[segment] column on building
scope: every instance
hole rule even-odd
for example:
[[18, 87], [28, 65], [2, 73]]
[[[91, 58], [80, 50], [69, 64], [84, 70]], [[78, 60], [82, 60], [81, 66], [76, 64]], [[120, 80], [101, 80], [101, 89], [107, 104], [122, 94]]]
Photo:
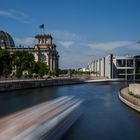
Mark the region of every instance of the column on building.
[[133, 73], [134, 77], [133, 75], [133, 80], [135, 80], [136, 74], [136, 58], [134, 58], [133, 61], [133, 66], [134, 70]]
[[101, 59], [99, 59], [99, 76], [101, 76]]
[[55, 65], [56, 71], [58, 71], [59, 63], [58, 64], [59, 60], [58, 56], [56, 56], [56, 60]]
[[125, 59], [125, 80], [127, 80], [127, 59]]
[[52, 52], [50, 55], [50, 69], [52, 72], [53, 68], [53, 61]]
[[47, 55], [48, 59], [48, 69], [50, 69], [50, 55], [48, 51]]
[[105, 73], [105, 66], [104, 68], [105, 64], [104, 59], [105, 61], [104, 57], [102, 58], [101, 59], [101, 76], [104, 77], [105, 75], [104, 71]]
[[95, 71], [97, 77], [97, 60], [95, 60]]
[[57, 56], [53, 55], [53, 70], [56, 70], [56, 57]]
[[113, 55], [111, 54], [107, 56], [105, 56], [105, 77], [108, 78], [112, 78], [112, 74], [113, 76], [112, 71], [112, 65], [113, 61], [112, 63], [113, 59]]

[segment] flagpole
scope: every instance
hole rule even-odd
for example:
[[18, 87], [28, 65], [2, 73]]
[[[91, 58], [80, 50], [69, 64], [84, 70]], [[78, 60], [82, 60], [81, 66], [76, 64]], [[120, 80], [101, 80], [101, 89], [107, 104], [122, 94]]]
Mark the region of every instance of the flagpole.
[[45, 36], [45, 26], [43, 29], [43, 33]]
[[44, 35], [45, 33], [45, 27], [43, 23], [42, 26], [43, 24], [42, 29]]

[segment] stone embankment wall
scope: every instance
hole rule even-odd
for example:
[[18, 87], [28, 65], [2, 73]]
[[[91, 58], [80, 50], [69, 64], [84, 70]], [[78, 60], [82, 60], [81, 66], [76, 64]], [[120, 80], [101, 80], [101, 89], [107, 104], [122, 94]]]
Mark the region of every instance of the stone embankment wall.
[[135, 110], [139, 112], [140, 112], [140, 98], [136, 96], [132, 93], [132, 91], [135, 86], [135, 84], [133, 87], [132, 83], [130, 87], [131, 91], [130, 93], [129, 88], [129, 87], [124, 88], [120, 90], [119, 95], [119, 99], [124, 103]]
[[139, 96], [140, 98], [140, 84], [129, 84], [129, 92], [132, 92], [130, 93], [136, 96]]
[[57, 79], [45, 80], [41, 79], [43, 80], [39, 79], [41, 80], [26, 80], [6, 81], [0, 82], [0, 92], [5, 91], [17, 90], [21, 89], [34, 88], [44, 87], [51, 86], [67, 85], [72, 84], [78, 84], [83, 83], [83, 81], [78, 79]]

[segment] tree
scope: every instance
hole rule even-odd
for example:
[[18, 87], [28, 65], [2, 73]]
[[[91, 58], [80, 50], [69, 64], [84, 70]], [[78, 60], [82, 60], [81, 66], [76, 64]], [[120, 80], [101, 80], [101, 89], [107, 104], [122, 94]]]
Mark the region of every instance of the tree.
[[68, 70], [66, 69], [60, 69], [58, 70], [59, 74], [67, 74], [68, 72]]
[[11, 64], [12, 60], [9, 52], [5, 50], [0, 50], [0, 75], [3, 75], [7, 77], [11, 72], [12, 68], [12, 62]]
[[22, 62], [21, 69], [24, 70], [31, 70], [33, 68], [34, 62], [34, 58], [33, 54], [27, 52], [23, 52], [23, 53], [24, 56], [22, 56], [21, 60], [22, 58]]
[[17, 67], [16, 72], [16, 77], [19, 78], [22, 76], [22, 71], [20, 67]]
[[41, 78], [46, 74], [48, 73], [48, 68], [46, 64], [43, 62], [39, 61], [35, 63], [34, 69], [34, 73], [38, 74]]
[[7, 76], [11, 74], [11, 68], [12, 70], [11, 66], [6, 65], [3, 70], [3, 76], [7, 77]]
[[30, 74], [30, 78], [31, 76], [33, 71], [35, 60], [34, 62], [34, 58], [33, 54], [30, 53], [25, 51], [17, 51], [13, 53], [12, 56], [12, 65], [18, 67], [17, 71], [19, 68], [21, 72], [27, 70]]
[[[12, 54], [11, 55], [8, 51], [4, 50], [0, 50], [0, 75], [4, 75], [6, 77], [11, 74], [12, 70], [12, 68], [15, 68], [16, 70], [15, 76], [19, 78], [22, 76], [23, 71], [28, 71], [28, 77], [31, 78], [33, 73], [35, 73], [41, 77], [42, 77], [46, 74], [47, 74], [49, 70], [48, 69], [47, 65], [43, 62], [39, 61], [40, 62], [35, 62], [34, 57], [34, 55], [26, 51], [17, 51]], [[53, 76], [55, 74], [54, 72]]]
[[54, 70], [52, 71], [50, 71], [49, 75], [54, 76], [58, 75], [56, 74], [58, 73]]

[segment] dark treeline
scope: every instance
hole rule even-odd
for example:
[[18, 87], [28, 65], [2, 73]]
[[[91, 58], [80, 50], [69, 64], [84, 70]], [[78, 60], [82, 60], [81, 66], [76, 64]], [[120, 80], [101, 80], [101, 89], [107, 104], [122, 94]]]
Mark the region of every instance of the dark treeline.
[[63, 74], [61, 75], [66, 74], [90, 74], [90, 72], [88, 71], [83, 71], [72, 69], [59, 69], [59, 73], [60, 75]]

